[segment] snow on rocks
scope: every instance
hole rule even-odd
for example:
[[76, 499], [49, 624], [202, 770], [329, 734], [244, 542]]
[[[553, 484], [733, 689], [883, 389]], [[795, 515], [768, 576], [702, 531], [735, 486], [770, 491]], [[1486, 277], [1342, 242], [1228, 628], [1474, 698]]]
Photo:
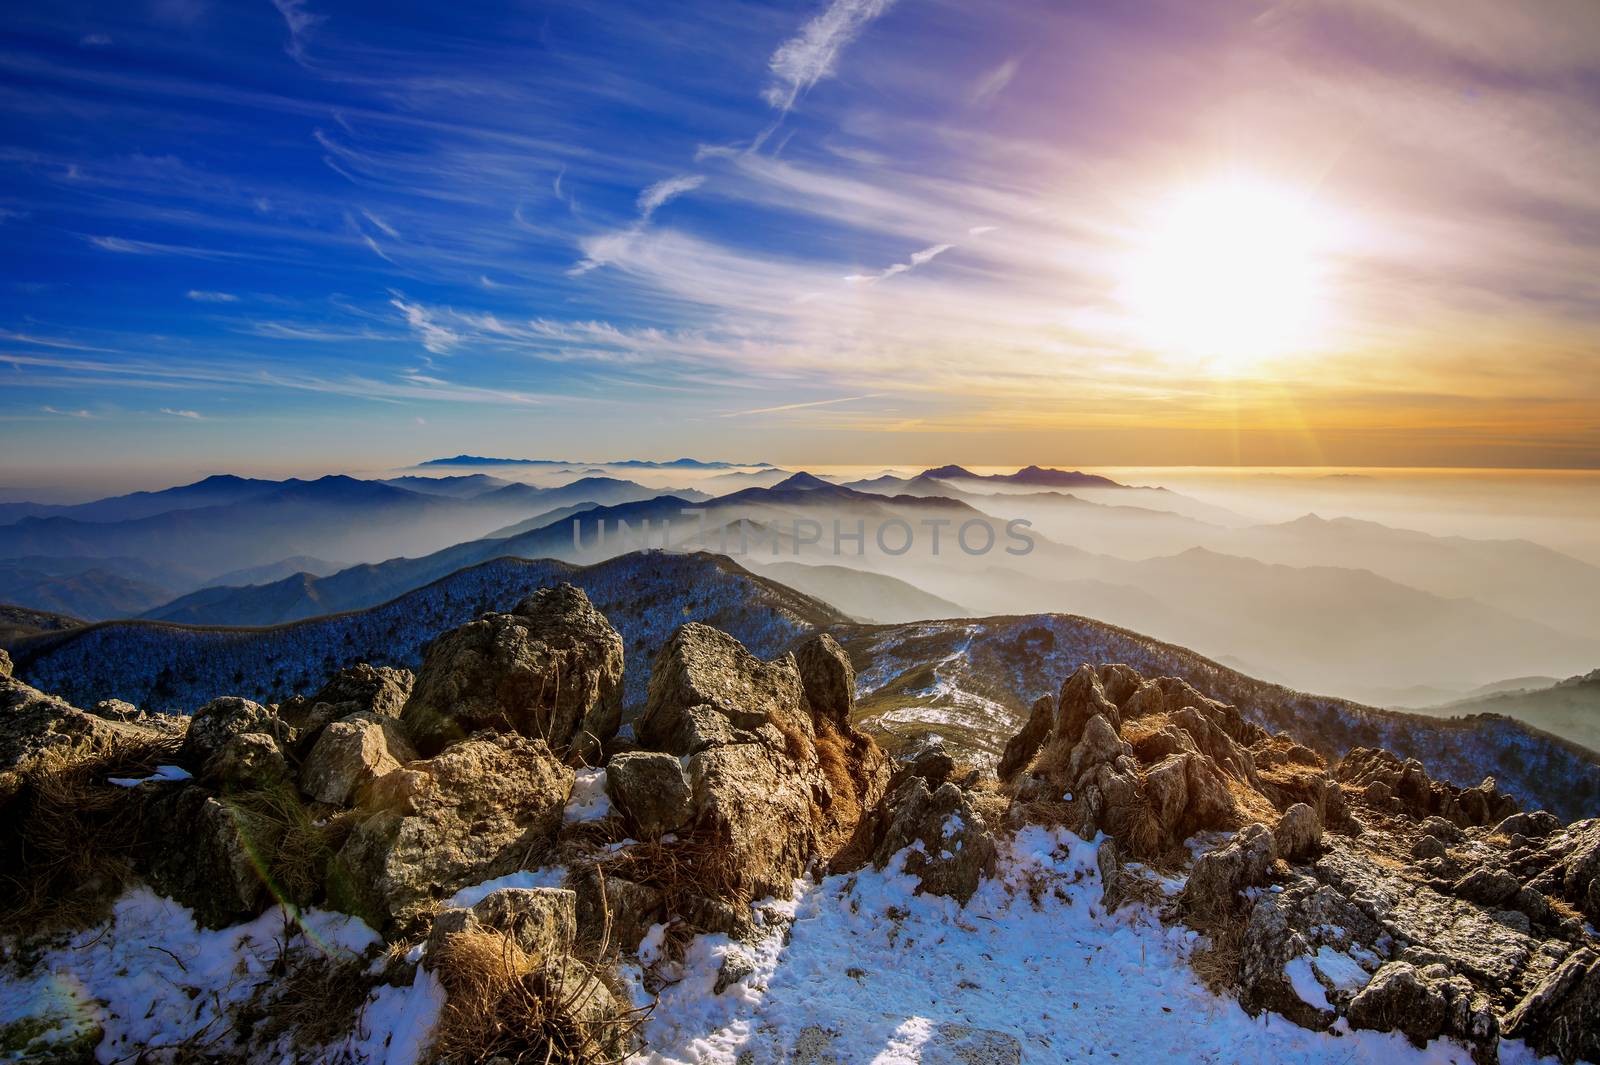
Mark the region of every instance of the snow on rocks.
[[[801, 885], [794, 901], [783, 904], [765, 935], [743, 948], [721, 935], [698, 936], [685, 953], [682, 980], [664, 989], [645, 1032], [651, 1049], [641, 1060], [666, 1065], [756, 1065], [801, 1060], [860, 1063], [1067, 1061], [1118, 1055], [1126, 1060], [1219, 1061], [1255, 1063], [1339, 1062], [1465, 1064], [1472, 1060], [1467, 1049], [1442, 1040], [1420, 1051], [1392, 1032], [1312, 1032], [1267, 1014], [1252, 1019], [1234, 1001], [1208, 993], [1184, 962], [1197, 937], [1181, 927], [1165, 927], [1141, 905], [1107, 914], [1096, 864], [1101, 840], [1086, 841], [1065, 830], [1029, 826], [1001, 846], [995, 876], [982, 883], [964, 908], [946, 897], [915, 893], [916, 879], [904, 871], [904, 854], [881, 871], [865, 870]], [[714, 992], [727, 955], [742, 949], [754, 963], [748, 975]], [[1520, 1047], [1503, 1044], [1502, 1061], [1527, 1060]]]

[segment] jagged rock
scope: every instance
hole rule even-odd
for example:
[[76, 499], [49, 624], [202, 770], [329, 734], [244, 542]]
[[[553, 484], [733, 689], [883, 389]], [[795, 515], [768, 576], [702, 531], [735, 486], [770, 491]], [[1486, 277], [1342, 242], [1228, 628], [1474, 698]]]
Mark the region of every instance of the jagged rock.
[[1032, 761], [1050, 734], [1055, 716], [1055, 698], [1047, 695], [1038, 699], [1032, 706], [1028, 720], [1024, 727], [1007, 742], [997, 767], [997, 773], [1001, 780], [1008, 780], [1014, 777]]
[[[634, 950], [653, 925], [667, 921], [666, 897], [660, 889], [604, 871], [590, 864], [575, 869], [567, 881], [576, 893], [576, 917], [580, 930], [597, 938], [604, 929], [610, 928], [612, 941], [629, 950]], [[740, 930], [736, 921], [732, 926], [715, 928], [701, 926], [706, 931], [736, 932]]]
[[658, 655], [651, 672], [646, 709], [634, 726], [641, 746], [682, 756], [692, 755], [710, 747], [736, 743], [785, 743], [791, 734], [802, 740], [809, 721], [802, 722], [803, 691], [797, 666], [790, 655], [767, 664], [749, 653], [736, 639], [708, 626], [690, 622], [678, 628]]
[[414, 677], [410, 670], [361, 663], [336, 673], [314, 696], [289, 698], [278, 709], [278, 715], [296, 729], [295, 754], [302, 759], [315, 744], [323, 728], [330, 723], [358, 713], [368, 713], [389, 718], [398, 718], [414, 685]]
[[936, 788], [950, 778], [955, 768], [955, 761], [948, 751], [942, 738], [936, 734], [926, 732], [913, 735], [899, 751], [896, 776], [905, 775], [921, 777], [932, 788]]
[[854, 706], [855, 673], [848, 656], [831, 635], [820, 634], [807, 640], [795, 651], [795, 663], [799, 674], [801, 687], [815, 719], [826, 720], [842, 733], [851, 729], [851, 716]]
[[1493, 828], [1495, 833], [1508, 836], [1520, 835], [1529, 839], [1543, 839], [1561, 828], [1561, 822], [1555, 815], [1543, 810], [1516, 813], [1506, 818]]
[[1414, 966], [1404, 961], [1389, 962], [1375, 974], [1365, 988], [1352, 999], [1348, 1012], [1348, 1021], [1353, 1028], [1403, 1032], [1415, 1045], [1421, 1046], [1444, 1031], [1447, 1015], [1447, 1003], [1443, 992]]
[[616, 735], [621, 719], [623, 648], [621, 637], [580, 590], [567, 584], [541, 590], [518, 603], [510, 614], [491, 614], [439, 636], [431, 644], [401, 716], [409, 735], [422, 754], [433, 754], [479, 730], [511, 732], [547, 741], [555, 752], [573, 761], [598, 762], [603, 745]]
[[1436, 836], [1428, 835], [1420, 835], [1411, 848], [1411, 856], [1420, 860], [1444, 858], [1447, 854], [1446, 844]]
[[247, 817], [199, 787], [186, 786], [154, 791], [140, 808], [142, 848], [136, 865], [154, 890], [192, 909], [198, 922], [209, 928], [223, 928], [255, 916], [272, 899], [261, 873], [259, 856], [276, 851], [281, 839], [281, 827], [269, 819]]
[[1580, 908], [1596, 925], [1600, 927], [1600, 818], [1571, 826], [1569, 830], [1570, 842], [1557, 845], [1559, 852], [1565, 852], [1561, 862], [1561, 887], [1564, 898]]
[[6, 650], [0, 647], [0, 678], [10, 678], [13, 673], [13, 663]]
[[56, 697], [44, 694], [15, 678], [0, 678], [0, 809], [22, 790], [25, 778], [47, 751], [76, 756], [100, 754], [135, 747], [146, 747], [172, 741], [172, 735], [163, 729], [104, 719], [85, 712]]
[[1180, 899], [1187, 910], [1203, 914], [1224, 914], [1237, 909], [1240, 904], [1239, 893], [1246, 887], [1264, 885], [1271, 864], [1276, 856], [1273, 834], [1264, 825], [1252, 824], [1241, 829], [1234, 838], [1221, 846], [1203, 854], [1196, 860]]
[[693, 794], [680, 759], [673, 755], [661, 752], [635, 751], [614, 755], [606, 764], [605, 789], [611, 801], [622, 814], [631, 834], [640, 839], [654, 839], [685, 827], [694, 815]]
[[1477, 787], [1463, 789], [1442, 781], [1431, 780], [1420, 763], [1413, 759], [1402, 760], [1386, 750], [1357, 747], [1346, 754], [1335, 769], [1335, 776], [1340, 782], [1361, 790], [1368, 804], [1375, 808], [1404, 814], [1419, 821], [1434, 815], [1458, 827], [1481, 826], [1498, 823], [1517, 811], [1517, 800], [1499, 791], [1493, 778], [1487, 778]]
[[1295, 989], [1285, 972], [1289, 963], [1306, 952], [1307, 943], [1291, 926], [1283, 910], [1270, 898], [1262, 898], [1250, 910], [1240, 957], [1239, 988], [1241, 1006], [1253, 1014], [1265, 1009], [1281, 1014], [1303, 1027], [1325, 1030], [1337, 1018], [1334, 1012], [1305, 1001]]
[[[1013, 738], [1000, 762], [1002, 781], [1019, 802], [1076, 799], [1080, 834], [1104, 831], [1122, 841], [1133, 854], [1147, 858], [1168, 850], [1198, 830], [1232, 829], [1251, 819], [1276, 814], [1247, 744], [1265, 742], [1265, 733], [1244, 720], [1237, 709], [1207, 698], [1176, 677], [1145, 680], [1127, 666], [1112, 664], [1099, 667], [1082, 666], [1066, 680], [1057, 700], [1040, 699], [1025, 729]], [[1288, 793], [1292, 797], [1304, 790], [1308, 798], [1324, 803], [1326, 780]]]
[[280, 787], [293, 777], [279, 742], [272, 735], [262, 732], [244, 732], [229, 736], [220, 750], [205, 762], [201, 777], [225, 791], [258, 790]]
[[681, 625], [658, 654], [650, 679], [647, 705], [635, 728], [642, 747], [684, 759], [693, 810], [686, 833], [699, 840], [715, 840], [739, 889], [759, 895], [788, 892], [791, 882], [813, 859], [830, 859], [854, 839], [881, 795], [889, 773], [889, 762], [874, 742], [849, 726], [851, 675], [842, 653], [828, 637], [815, 637], [798, 650], [807, 663], [804, 675], [793, 655], [765, 663], [749, 654], [737, 640], [702, 624]]
[[258, 703], [235, 696], [226, 696], [212, 700], [193, 713], [179, 756], [180, 761], [196, 770], [202, 770], [223, 748], [232, 737], [244, 733], [260, 733], [268, 735], [283, 744], [293, 740], [292, 729], [272, 712]]
[[1322, 825], [1314, 808], [1305, 803], [1297, 803], [1285, 811], [1273, 831], [1278, 855], [1291, 861], [1312, 857], [1321, 845], [1322, 835]]
[[343, 806], [353, 800], [361, 789], [386, 774], [418, 758], [396, 718], [371, 711], [359, 711], [325, 726], [301, 767], [300, 788], [308, 796], [320, 802]]
[[516, 889], [507, 888], [493, 892], [469, 908], [446, 908], [435, 914], [427, 941], [423, 966], [431, 968], [428, 959], [439, 957], [445, 938], [452, 934], [487, 929], [500, 932], [526, 953], [535, 957], [555, 959], [567, 957], [572, 951], [577, 937], [577, 895], [573, 890], [558, 888]]
[[1600, 1060], [1600, 995], [1600, 959], [1593, 950], [1581, 949], [1575, 952], [1528, 993], [1504, 1018], [1503, 1029], [1507, 1036], [1522, 1040], [1538, 1053], [1556, 1056], [1565, 1062]]
[[974, 893], [983, 877], [992, 873], [997, 854], [996, 846], [981, 816], [958, 786], [948, 781], [931, 792], [925, 779], [912, 775], [884, 802], [888, 821], [873, 859], [879, 868], [884, 867], [894, 855], [909, 847], [913, 849], [906, 855], [905, 870], [920, 880], [920, 892], [949, 896], [964, 904]]
[[1488, 907], [1499, 906], [1517, 894], [1521, 886], [1517, 878], [1504, 869], [1480, 867], [1459, 880], [1453, 887], [1453, 893], [1458, 897]]
[[494, 735], [458, 743], [432, 759], [390, 771], [367, 788], [357, 809], [361, 818], [335, 858], [329, 877], [329, 894], [339, 908], [361, 916], [376, 927], [413, 929], [436, 901], [465, 886], [509, 873], [540, 857], [553, 841], [573, 784], [574, 773], [558, 761], [545, 743], [513, 735]]
[[96, 702], [89, 712], [96, 716], [109, 720], [131, 722], [140, 720], [144, 715], [140, 709], [127, 701], [118, 699], [107, 699]]

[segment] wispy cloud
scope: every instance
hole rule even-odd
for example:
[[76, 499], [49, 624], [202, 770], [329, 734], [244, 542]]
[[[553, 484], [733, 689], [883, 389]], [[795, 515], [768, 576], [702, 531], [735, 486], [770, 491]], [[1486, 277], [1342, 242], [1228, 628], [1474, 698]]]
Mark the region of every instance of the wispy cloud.
[[776, 413], [855, 402], [878, 397], [882, 393], [869, 393], [867, 394], [788, 404], [721, 413], [718, 418], [732, 418]]
[[862, 31], [868, 23], [882, 14], [891, 6], [894, 0], [831, 0], [827, 8], [804, 25], [799, 34], [781, 44], [769, 61], [769, 82], [763, 93], [764, 100], [783, 113], [791, 110], [802, 96], [820, 80], [832, 74], [839, 55]]
[[161, 413], [167, 415], [180, 418], [194, 420], [203, 420], [203, 416], [195, 410], [187, 409], [161, 408]]
[[706, 181], [703, 175], [682, 175], [659, 181], [647, 187], [640, 193], [637, 203], [640, 214], [640, 222], [648, 221], [659, 208], [676, 197], [700, 187]]
[[86, 409], [77, 409], [73, 410], [61, 409], [47, 405], [40, 408], [44, 413], [56, 416], [69, 417], [83, 419], [88, 419], [93, 417], [92, 413]]
[[274, 6], [283, 18], [289, 32], [289, 39], [285, 50], [298, 61], [304, 59], [306, 38], [315, 27], [326, 20], [326, 16], [316, 14], [309, 10], [306, 0], [271, 0]]
[[234, 303], [239, 301], [239, 297], [232, 293], [217, 291], [195, 290], [191, 289], [186, 293], [186, 298], [194, 302], [211, 303]]
[[391, 293], [390, 304], [402, 313], [407, 323], [418, 336], [426, 350], [435, 354], [448, 354], [462, 339], [453, 331], [437, 323], [428, 309], [418, 304], [407, 302], [400, 293]]
[[381, 217], [369, 210], [363, 208], [360, 213], [373, 225], [390, 238], [396, 240], [400, 240], [400, 233], [391, 225]]
[[912, 253], [907, 261], [893, 264], [878, 273], [865, 274], [855, 273], [845, 276], [844, 281], [851, 283], [876, 283], [899, 274], [904, 273], [923, 265], [956, 246], [947, 242], [931, 246]]
[[991, 102], [1009, 86], [1020, 68], [1021, 62], [1017, 57], [1004, 62], [978, 80], [969, 94], [969, 100], [973, 105], [982, 106]]
[[112, 236], [89, 235], [84, 238], [94, 246], [109, 252], [132, 255], [171, 256], [207, 259], [223, 259], [242, 258], [241, 253], [217, 249], [135, 240]]

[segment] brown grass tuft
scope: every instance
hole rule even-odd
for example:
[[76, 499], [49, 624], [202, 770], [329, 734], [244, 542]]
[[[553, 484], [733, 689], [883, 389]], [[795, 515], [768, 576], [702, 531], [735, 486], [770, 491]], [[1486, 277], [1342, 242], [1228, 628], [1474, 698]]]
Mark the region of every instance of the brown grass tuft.
[[691, 912], [694, 899], [719, 899], [742, 911], [753, 901], [743, 882], [742, 872], [726, 841], [707, 834], [695, 834], [674, 842], [646, 841], [631, 845], [602, 864], [604, 875], [617, 877], [656, 889], [664, 898], [666, 913], [673, 914]]
[[0, 842], [0, 931], [22, 934], [86, 927], [103, 919], [131, 873], [134, 852], [138, 844], [143, 796], [139, 790], [106, 783], [108, 777], [144, 777], [175, 754], [176, 741], [165, 739], [142, 742], [121, 738], [91, 750], [63, 747], [45, 750], [23, 775], [21, 786], [5, 809]]
[[305, 906], [313, 901], [325, 882], [328, 866], [350, 832], [355, 814], [346, 811], [320, 823], [314, 821], [292, 784], [277, 787], [247, 790], [226, 795], [220, 800], [241, 824], [245, 838], [276, 841], [260, 858], [270, 887], [279, 899]]
[[1207, 938], [1204, 945], [1197, 946], [1190, 955], [1189, 963], [1205, 987], [1216, 994], [1237, 995], [1248, 918], [1246, 914], [1230, 911], [1214, 912], [1191, 909], [1185, 914], [1184, 923]]
[[433, 960], [446, 996], [433, 1047], [437, 1060], [450, 1065], [494, 1059], [513, 1065], [552, 1065], [558, 1063], [596, 1065], [624, 1060], [632, 1033], [643, 1020], [644, 1011], [600, 1008], [610, 990], [582, 963], [568, 957], [542, 957], [526, 953], [515, 941], [494, 931], [468, 931], [448, 936]]
[[377, 980], [368, 971], [368, 964], [359, 956], [326, 954], [313, 947], [290, 952], [279, 959], [280, 972], [275, 980], [263, 986], [270, 991], [271, 998], [259, 1007], [264, 1015], [258, 1031], [268, 1044], [288, 1033], [297, 1048], [325, 1047], [343, 1038], [355, 1025]]

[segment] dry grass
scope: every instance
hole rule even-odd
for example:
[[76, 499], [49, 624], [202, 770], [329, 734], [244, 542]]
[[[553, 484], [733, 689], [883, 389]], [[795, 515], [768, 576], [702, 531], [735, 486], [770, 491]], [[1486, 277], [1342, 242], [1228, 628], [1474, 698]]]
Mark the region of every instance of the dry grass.
[[1185, 916], [1185, 924], [1206, 937], [1205, 942], [1191, 953], [1189, 963], [1204, 986], [1215, 994], [1237, 996], [1248, 917], [1244, 914], [1230, 911], [1215, 912], [1190, 909]]
[[600, 1065], [624, 1060], [649, 1009], [624, 1009], [612, 983], [603, 979], [609, 968], [585, 964], [566, 950], [550, 957], [527, 952], [512, 939], [497, 932], [480, 930], [448, 935], [433, 962], [446, 996], [432, 1047], [437, 1060], [450, 1065], [497, 1060], [513, 1065]]
[[752, 902], [751, 894], [744, 884], [742, 872], [726, 841], [706, 834], [686, 836], [675, 842], [646, 841], [628, 847], [602, 864], [603, 875], [612, 876], [653, 888], [662, 894], [666, 913], [689, 913], [693, 899], [718, 899], [742, 911]]
[[313, 901], [325, 883], [328, 866], [351, 830], [354, 815], [347, 812], [320, 823], [314, 821], [291, 784], [280, 787], [248, 790], [227, 795], [221, 801], [239, 822], [242, 836], [247, 839], [276, 841], [259, 856], [270, 888], [279, 899], [303, 906]]
[[140, 791], [107, 783], [107, 777], [143, 777], [174, 755], [176, 743], [170, 740], [143, 742], [119, 739], [97, 749], [59, 748], [44, 751], [24, 775], [21, 788], [6, 808], [0, 843], [0, 930], [22, 933], [86, 927], [103, 919], [132, 871], [133, 856], [139, 842], [142, 798]]
[[258, 1031], [268, 1044], [287, 1034], [291, 1035], [297, 1048], [324, 1047], [343, 1038], [353, 1028], [376, 981], [369, 973], [367, 963], [359, 956], [326, 954], [314, 948], [293, 951], [280, 957], [278, 978], [263, 986], [271, 992], [270, 1000], [260, 1005], [263, 1016]]

